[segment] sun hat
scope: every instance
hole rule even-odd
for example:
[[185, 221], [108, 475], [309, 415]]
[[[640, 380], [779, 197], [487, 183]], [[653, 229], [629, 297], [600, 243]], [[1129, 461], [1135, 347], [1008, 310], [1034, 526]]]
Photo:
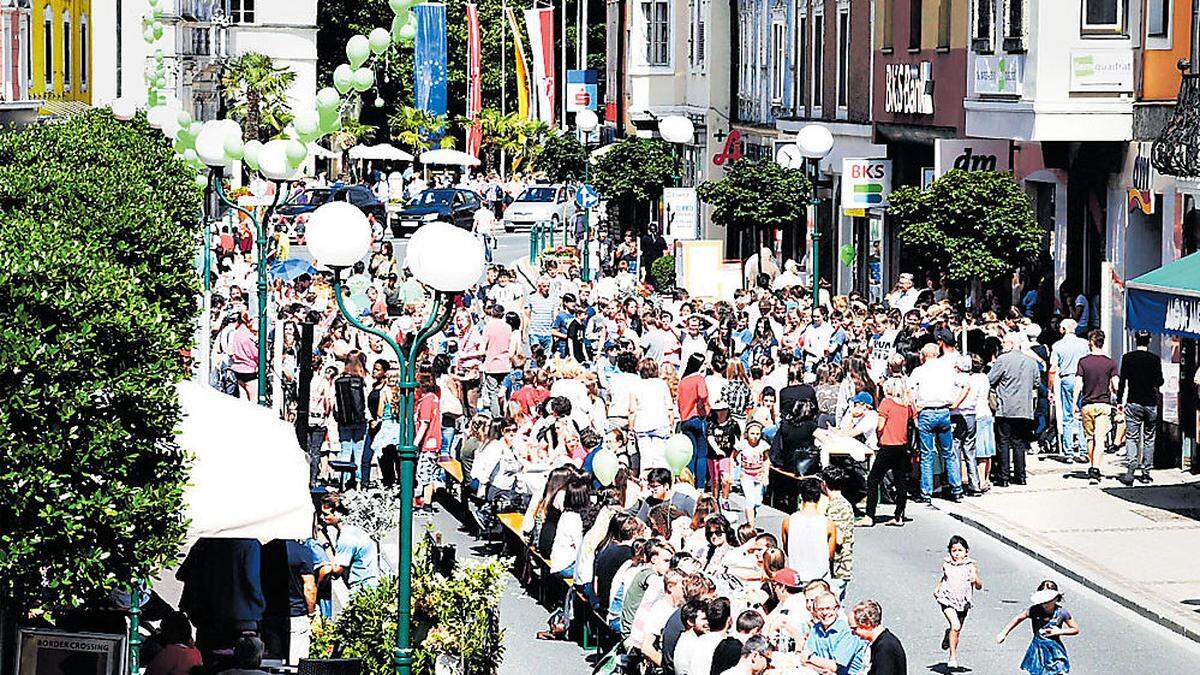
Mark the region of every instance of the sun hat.
[[772, 581], [789, 588], [800, 588], [802, 583], [798, 575], [797, 571], [789, 567], [785, 567], [775, 572], [772, 576]]
[[1030, 597], [1030, 601], [1031, 605], [1040, 605], [1061, 598], [1062, 594], [1059, 590], [1048, 588], [1034, 592]]

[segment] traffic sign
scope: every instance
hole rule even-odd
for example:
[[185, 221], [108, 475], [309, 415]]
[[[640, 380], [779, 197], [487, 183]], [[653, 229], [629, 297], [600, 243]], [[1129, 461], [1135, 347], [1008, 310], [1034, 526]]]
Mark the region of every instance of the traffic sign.
[[598, 192], [593, 186], [584, 184], [580, 187], [576, 193], [575, 200], [577, 205], [581, 208], [590, 209], [600, 202], [600, 196]]

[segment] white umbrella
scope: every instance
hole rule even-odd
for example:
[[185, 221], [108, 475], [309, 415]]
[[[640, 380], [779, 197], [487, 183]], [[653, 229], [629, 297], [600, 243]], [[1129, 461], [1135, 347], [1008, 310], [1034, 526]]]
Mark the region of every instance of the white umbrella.
[[375, 145], [357, 145], [349, 150], [350, 159], [359, 160], [409, 161], [414, 159], [413, 155], [387, 143], [383, 143]]
[[317, 157], [328, 159], [335, 159], [341, 157], [340, 153], [326, 148], [314, 142], [308, 142], [307, 147], [310, 155]]
[[253, 538], [265, 542], [275, 539], [304, 539], [312, 536], [313, 508], [308, 485], [309, 468], [307, 455], [300, 448], [294, 427], [280, 420], [271, 409], [229, 396], [196, 382], [184, 381], [177, 388], [184, 418], [176, 441], [193, 459], [189, 483], [184, 494], [185, 516], [190, 520], [187, 538], [189, 544], [200, 538]]
[[420, 156], [420, 163], [428, 165], [441, 165], [471, 167], [478, 166], [480, 163], [479, 159], [467, 153], [451, 149], [443, 148], [424, 152]]

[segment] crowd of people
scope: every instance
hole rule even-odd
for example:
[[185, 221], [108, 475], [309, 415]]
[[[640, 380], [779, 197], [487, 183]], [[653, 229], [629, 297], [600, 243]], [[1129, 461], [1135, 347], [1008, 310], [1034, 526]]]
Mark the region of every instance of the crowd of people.
[[[821, 293], [814, 308], [809, 283], [791, 261], [780, 270], [765, 251], [747, 266], [748, 286], [724, 300], [692, 299], [684, 289], [653, 289], [646, 270], [668, 247], [653, 225], [645, 235], [591, 233], [592, 278], [583, 279], [578, 259], [546, 257], [540, 266], [492, 266], [477, 286], [456, 299], [449, 323], [431, 338], [418, 363], [415, 420], [417, 512], [430, 513], [442, 475], [439, 462], [460, 461], [468, 485], [492, 511], [521, 511], [528, 543], [550, 563], [551, 572], [571, 579], [622, 636], [634, 661], [668, 673], [762, 672], [766, 664], [794, 663], [817, 672], [904, 672], [903, 648], [883, 626], [880, 602], [853, 598], [854, 530], [882, 523], [900, 528], [913, 517], [908, 505], [973, 497], [1027, 482], [1026, 456], [1035, 450], [1081, 465], [1096, 484], [1105, 453], [1123, 442], [1129, 456], [1120, 482], [1150, 481], [1161, 369], [1144, 333], [1119, 365], [1106, 355], [1105, 335], [1070, 306], [1045, 323], [1034, 322], [1019, 295], [1008, 309], [991, 293], [966, 310], [939, 283], [918, 287], [907, 273], [883, 299]], [[400, 386], [395, 359], [382, 340], [355, 329], [339, 315], [329, 277], [314, 273], [272, 281], [269, 303], [281, 321], [283, 414], [305, 428], [312, 484], [341, 483], [348, 490], [395, 486], [399, 476]], [[248, 397], [258, 365], [249, 250], [235, 246], [220, 258], [213, 303], [216, 384]], [[359, 320], [406, 344], [430, 316], [432, 300], [383, 238], [343, 284]], [[349, 529], [319, 525], [309, 547], [318, 588], [341, 576], [353, 587], [379, 576], [367, 543]], [[958, 639], [980, 574], [961, 540], [951, 542], [936, 597], [946, 617], [948, 662], [956, 666]], [[1065, 655], [1044, 645], [1078, 629], [1053, 599], [1025, 611], [1047, 661], [1025, 664], [1029, 673], [1064, 672]], [[781, 532], [760, 528], [763, 498], [776, 480], [790, 485]], [[562, 638], [575, 609], [569, 594], [542, 638]], [[336, 517], [337, 501], [322, 504], [329, 519]], [[301, 375], [303, 359], [311, 359], [311, 381]]]

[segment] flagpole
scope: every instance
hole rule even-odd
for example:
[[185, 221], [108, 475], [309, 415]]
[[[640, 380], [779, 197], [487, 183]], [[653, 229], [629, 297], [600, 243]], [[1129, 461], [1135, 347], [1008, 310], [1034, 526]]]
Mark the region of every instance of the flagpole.
[[566, 129], [567, 93], [566, 77], [567, 63], [567, 38], [566, 34], [567, 22], [567, 0], [562, 0], [562, 4], [560, 20], [561, 30], [561, 71], [558, 75], [562, 98], [561, 115], [559, 119], [560, 127]]
[[[501, 99], [500, 107], [502, 116], [507, 114], [506, 95], [507, 73], [507, 58], [506, 54], [507, 46], [507, 26], [508, 22], [507, 9], [507, 0], [502, 0], [502, 13], [501, 17], [502, 35], [500, 51], [501, 53], [501, 69], [502, 77], [500, 89]], [[501, 146], [500, 156], [501, 160], [500, 173], [502, 179], [507, 181], [506, 150]]]

